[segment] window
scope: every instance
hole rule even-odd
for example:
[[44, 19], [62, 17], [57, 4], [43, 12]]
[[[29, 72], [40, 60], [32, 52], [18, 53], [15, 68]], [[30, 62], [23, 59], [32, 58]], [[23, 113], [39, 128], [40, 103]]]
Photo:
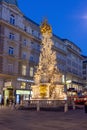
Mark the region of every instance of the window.
[[25, 40], [24, 38], [23, 45], [26, 46], [27, 40], [26, 42], [26, 38]]
[[24, 30], [26, 33], [27, 29], [26, 26], [24, 26]]
[[86, 69], [86, 64], [83, 64], [83, 69]]
[[32, 35], [34, 35], [34, 30], [32, 30]]
[[83, 77], [84, 80], [86, 80], [86, 77]]
[[83, 74], [86, 74], [86, 71], [83, 71]]
[[14, 55], [14, 48], [13, 47], [9, 47], [8, 54], [10, 55]]
[[26, 73], [26, 65], [22, 65], [22, 75], [24, 75], [25, 77]]
[[34, 61], [34, 58], [32, 54], [30, 57], [30, 61]]
[[37, 50], [41, 51], [40, 50], [40, 45], [38, 43], [37, 48]]
[[32, 67], [30, 67], [30, 77], [33, 77], [34, 73], [34, 68]]
[[41, 35], [42, 34], [38, 33], [38, 38], [41, 38]]
[[9, 39], [14, 40], [15, 35], [12, 33], [9, 34]]
[[13, 70], [13, 64], [8, 64], [8, 72], [11, 72], [12, 74]]
[[10, 19], [10, 23], [14, 25], [15, 23], [15, 18], [13, 14], [11, 14]]
[[24, 52], [22, 56], [23, 59], [26, 59], [26, 53]]

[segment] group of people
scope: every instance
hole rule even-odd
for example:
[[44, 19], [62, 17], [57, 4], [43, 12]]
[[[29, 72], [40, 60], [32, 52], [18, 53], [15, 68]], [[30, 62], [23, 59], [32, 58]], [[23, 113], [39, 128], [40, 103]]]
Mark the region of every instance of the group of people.
[[8, 97], [5, 102], [4, 98], [2, 98], [1, 101], [0, 105], [3, 106], [5, 105], [8, 106], [13, 104], [13, 100], [12, 99], [8, 99]]

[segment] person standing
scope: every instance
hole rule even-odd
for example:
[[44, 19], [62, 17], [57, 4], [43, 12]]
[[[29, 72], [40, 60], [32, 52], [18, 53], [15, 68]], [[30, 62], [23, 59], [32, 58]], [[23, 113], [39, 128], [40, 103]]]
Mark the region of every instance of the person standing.
[[6, 106], [9, 106], [9, 99], [7, 97], [6, 102]]

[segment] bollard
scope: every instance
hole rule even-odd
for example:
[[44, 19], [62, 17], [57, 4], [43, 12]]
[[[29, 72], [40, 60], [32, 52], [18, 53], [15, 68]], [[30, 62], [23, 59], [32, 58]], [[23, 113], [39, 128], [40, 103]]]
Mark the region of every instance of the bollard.
[[75, 110], [75, 104], [73, 100], [72, 103], [73, 110]]
[[40, 104], [38, 100], [37, 105], [37, 111], [40, 111]]
[[68, 103], [66, 102], [65, 101], [64, 112], [67, 112], [68, 110]]

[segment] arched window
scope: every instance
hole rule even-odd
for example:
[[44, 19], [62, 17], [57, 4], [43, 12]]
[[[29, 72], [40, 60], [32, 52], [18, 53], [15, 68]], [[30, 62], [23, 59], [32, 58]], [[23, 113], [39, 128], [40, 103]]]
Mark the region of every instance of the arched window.
[[10, 23], [14, 25], [15, 23], [15, 17], [12, 13], [10, 16]]

